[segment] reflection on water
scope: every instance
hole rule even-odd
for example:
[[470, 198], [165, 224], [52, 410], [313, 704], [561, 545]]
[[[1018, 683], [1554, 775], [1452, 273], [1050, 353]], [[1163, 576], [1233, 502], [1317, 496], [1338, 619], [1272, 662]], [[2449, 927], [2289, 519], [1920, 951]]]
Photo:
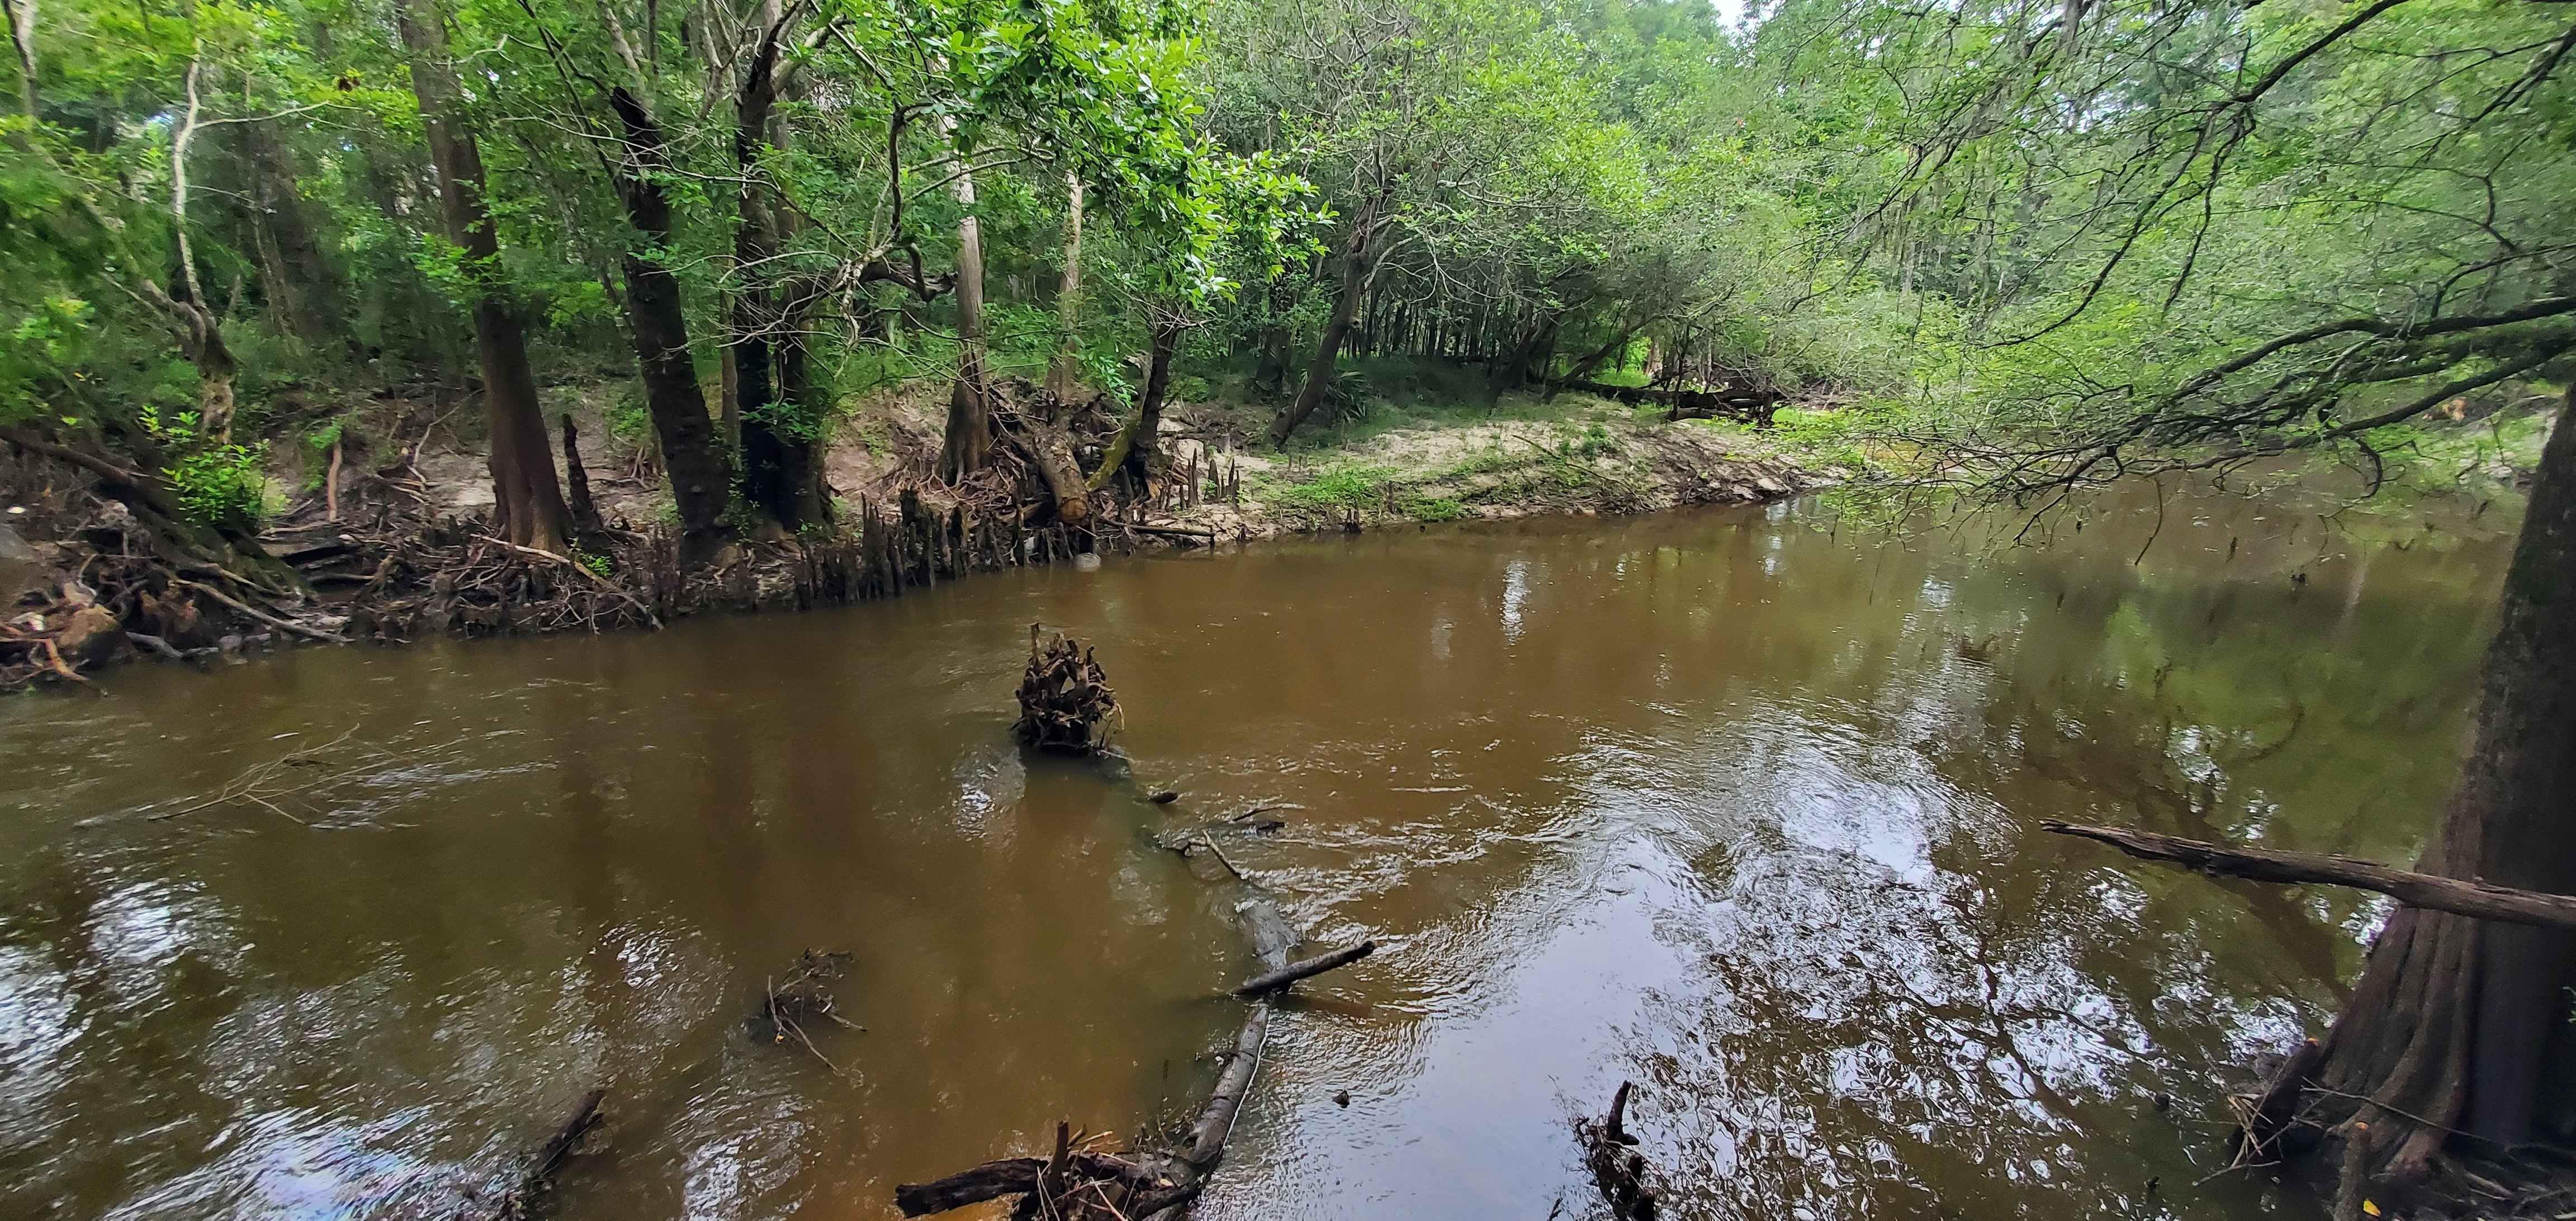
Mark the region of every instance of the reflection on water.
[[[2510, 514], [2366, 539], [2278, 505], [2144, 496], [2018, 550], [1945, 531], [1897, 542], [1818, 533], [1797, 507], [1387, 534], [985, 579], [830, 614], [686, 623], [662, 634], [297, 653], [200, 676], [137, 669], [100, 697], [18, 700], [0, 716], [0, 1214], [81, 1217], [434, 1216], [480, 1197], [582, 1089], [610, 1089], [611, 1137], [565, 1179], [561, 1217], [888, 1217], [891, 1188], [1049, 1138], [1054, 1121], [1136, 1133], [1190, 1105], [1238, 1011], [1215, 990], [1250, 967], [1215, 889], [1151, 837], [1282, 804], [1274, 835], [1221, 823], [1229, 857], [1283, 893], [1314, 941], [1377, 937], [1388, 950], [1292, 1001], [1203, 1217], [1541, 1217], [1591, 1206], [1564, 1121], [1636, 1078], [1631, 1126], [1681, 1185], [1680, 1213], [1703, 1217], [2237, 1215], [2265, 1194], [2214, 1171], [2217, 1100], [2235, 1067], [2299, 1034], [2332, 1006], [2380, 909], [2356, 898], [2159, 873], [2034, 830], [2044, 815], [2397, 858], [2411, 854], [2452, 768]], [[1085, 769], [1026, 763], [1006, 741], [1007, 701], [1033, 618], [1094, 640], [1129, 712], [1124, 742], [1145, 778], [1188, 794], [1165, 810]], [[154, 823], [245, 770], [351, 729], [389, 753], [330, 789], [307, 827], [241, 802]], [[840, 1008], [866, 1027], [783, 1049], [745, 1023], [764, 985], [810, 946], [856, 954]]]

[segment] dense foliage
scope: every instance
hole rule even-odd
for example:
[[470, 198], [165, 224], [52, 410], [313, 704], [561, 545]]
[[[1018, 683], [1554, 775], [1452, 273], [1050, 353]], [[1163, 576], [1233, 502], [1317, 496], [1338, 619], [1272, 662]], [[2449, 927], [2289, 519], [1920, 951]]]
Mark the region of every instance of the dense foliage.
[[[2485, 410], [2549, 376], [2576, 340], [2567, 59], [2576, 25], [2561, 6], [2515, 0], [1909, 6], [1782, 0], [1733, 26], [1689, 0], [608, 0], [281, 0], [8, 0], [17, 95], [0, 136], [0, 427], [42, 427], [186, 481], [191, 504], [239, 514], [263, 438], [316, 436], [368, 391], [475, 380], [478, 336], [516, 327], [549, 369], [642, 380], [677, 482], [700, 451], [717, 489], [679, 489], [682, 517], [820, 525], [818, 444], [860, 391], [1047, 370], [1130, 400], [1150, 348], [1217, 392], [1277, 401], [1275, 436], [1366, 403], [1341, 371], [1370, 356], [1476, 364], [1489, 397], [1554, 380], [1643, 380], [1801, 390], [1873, 449], [2018, 495], [2128, 471], [2222, 464], [2282, 448], [2341, 447], [2378, 463], [2425, 413]], [[475, 160], [462, 176], [432, 146], [443, 129]], [[979, 423], [982, 398], [961, 392], [950, 431]], [[951, 442], [954, 475], [981, 453]]]

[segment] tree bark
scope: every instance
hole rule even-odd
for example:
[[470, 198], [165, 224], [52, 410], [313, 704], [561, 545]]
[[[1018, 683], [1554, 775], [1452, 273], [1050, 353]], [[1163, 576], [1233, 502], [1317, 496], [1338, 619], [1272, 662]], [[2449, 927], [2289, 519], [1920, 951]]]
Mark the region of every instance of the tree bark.
[[310, 345], [330, 338], [338, 326], [328, 303], [340, 300], [347, 290], [324, 256], [298, 192], [292, 155], [269, 121], [242, 123], [240, 141], [250, 188], [247, 205], [251, 212], [262, 259], [262, 278], [266, 297], [287, 330]]
[[776, 375], [775, 394], [789, 410], [773, 426], [745, 432], [745, 466], [760, 471], [759, 477], [747, 480], [747, 492], [783, 527], [790, 530], [830, 524], [831, 514], [822, 465], [826, 448], [820, 429], [829, 409], [812, 380], [804, 327], [810, 303], [799, 294], [783, 296], [778, 313], [779, 331], [771, 347]]
[[1170, 366], [1183, 328], [1175, 323], [1156, 321], [1150, 337], [1147, 377], [1125, 461], [1141, 485], [1151, 489], [1165, 474], [1165, 464], [1159, 441], [1159, 428], [1170, 385]]
[[725, 522], [730, 480], [691, 356], [680, 284], [657, 255], [673, 241], [673, 213], [657, 175], [668, 167], [664, 138], [657, 122], [638, 98], [621, 86], [609, 98], [620, 119], [623, 144], [616, 185], [630, 223], [640, 233], [646, 248], [630, 243], [623, 256], [627, 314], [647, 402], [680, 521], [683, 561], [694, 564], [712, 555], [730, 532]]
[[[591, 493], [586, 470], [579, 451], [576, 426], [571, 413], [561, 415], [562, 450], [572, 527], [581, 536], [596, 536], [606, 529]], [[338, 446], [335, 441], [333, 456], [336, 470]], [[336, 494], [333, 503], [333, 514], [336, 521]]]
[[1078, 374], [1075, 335], [1079, 312], [1080, 254], [1083, 222], [1084, 190], [1079, 175], [1067, 171], [1068, 208], [1063, 256], [1064, 263], [1057, 299], [1059, 318], [1064, 334], [1059, 349], [1050, 366], [1047, 382], [1049, 391], [1059, 399], [1068, 401], [1074, 396]]
[[21, 113], [30, 120], [41, 119], [38, 85], [39, 77], [34, 41], [38, 0], [8, 0], [0, 4], [0, 14], [4, 14], [9, 27], [18, 79], [18, 97]]
[[1519, 388], [1527, 382], [1531, 363], [1542, 351], [1552, 351], [1557, 323], [1553, 315], [1543, 313], [1533, 306], [1524, 305], [1517, 318], [1511, 338], [1489, 364], [1487, 372], [1487, 394], [1489, 403], [1497, 403], [1503, 393]]
[[735, 154], [742, 179], [734, 254], [737, 271], [747, 279], [735, 295], [731, 354], [742, 455], [744, 496], [787, 530], [822, 523], [818, 445], [801, 339], [793, 333], [801, 324], [800, 312], [786, 291], [762, 281], [783, 237], [783, 210], [762, 177], [760, 156], [773, 143], [771, 128], [778, 94], [777, 63], [783, 24], [778, 4], [763, 5], [765, 32], [751, 55], [736, 100]]
[[991, 391], [984, 366], [984, 273], [979, 221], [972, 211], [976, 196], [972, 174], [961, 170], [953, 187], [958, 203], [968, 211], [960, 220], [955, 290], [961, 356], [959, 372], [952, 393], [938, 470], [940, 477], [953, 481], [982, 468], [989, 461], [993, 442]]
[[1301, 960], [1248, 980], [1233, 990], [1233, 995], [1240, 997], [1256, 997], [1283, 990], [1303, 979], [1335, 969], [1368, 956], [1377, 948], [1374, 940], [1365, 940], [1358, 945]]
[[[2568, 988], [2576, 982], [2576, 934], [2560, 929], [2501, 924], [2408, 906], [2395, 913], [2373, 947], [2361, 980], [2327, 1035], [2312, 1081], [2328, 1089], [2305, 1107], [2305, 1117], [2332, 1128], [2360, 1109], [2394, 1178], [2422, 1176], [2447, 1144], [2490, 1155], [2576, 1120], [2576, 1025], [2568, 1019]], [[2532, 486], [2527, 513], [2505, 581], [2499, 625], [2484, 662], [2470, 750], [2437, 839], [2418, 864], [2421, 872], [2552, 894], [2576, 893], [2576, 638], [2576, 417], [2575, 401], [2558, 415]], [[2309, 1085], [2301, 1074], [2285, 1073], [2267, 1089], [2266, 1104]]]
[[1087, 522], [1089, 483], [1084, 477], [1074, 452], [1069, 428], [1072, 406], [1051, 400], [1016, 414], [1020, 425], [1013, 430], [1019, 447], [1024, 451], [1050, 493], [1057, 518], [1069, 525], [1082, 526]]
[[436, 170], [448, 239], [465, 252], [476, 296], [472, 313], [491, 437], [490, 469], [495, 489], [494, 532], [513, 544], [561, 553], [569, 530], [568, 511], [556, 474], [526, 348], [523, 319], [505, 300], [499, 278], [497, 235], [486, 204], [486, 179], [474, 135], [451, 110], [460, 93], [449, 58], [444, 18], [435, 0], [410, 0], [396, 15], [402, 38], [411, 53], [411, 76]]
[[1169, 383], [1170, 362], [1182, 329], [1177, 323], [1156, 321], [1150, 338], [1146, 383], [1135, 412], [1114, 439], [1086, 486], [1095, 492], [1123, 469], [1149, 497], [1155, 493], [1168, 467], [1159, 448], [1159, 425]]
[[1336, 358], [1348, 336], [1370, 272], [1370, 250], [1376, 227], [1377, 202], [1373, 200], [1355, 213], [1345, 245], [1342, 281], [1331, 313], [1297, 397], [1274, 419], [1270, 432], [1272, 443], [1281, 445], [1315, 412], [1335, 377]]

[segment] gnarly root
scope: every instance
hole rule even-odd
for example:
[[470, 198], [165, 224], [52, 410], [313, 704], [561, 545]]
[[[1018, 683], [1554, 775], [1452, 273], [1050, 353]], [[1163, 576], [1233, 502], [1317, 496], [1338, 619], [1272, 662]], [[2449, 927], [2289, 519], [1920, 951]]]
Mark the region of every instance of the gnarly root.
[[1021, 742], [1034, 748], [1077, 754], [1094, 754], [1106, 749], [1109, 737], [1123, 721], [1123, 712], [1090, 650], [1059, 634], [1042, 642], [1040, 625], [1031, 624], [1031, 656], [1018, 692], [1021, 714], [1014, 728]]

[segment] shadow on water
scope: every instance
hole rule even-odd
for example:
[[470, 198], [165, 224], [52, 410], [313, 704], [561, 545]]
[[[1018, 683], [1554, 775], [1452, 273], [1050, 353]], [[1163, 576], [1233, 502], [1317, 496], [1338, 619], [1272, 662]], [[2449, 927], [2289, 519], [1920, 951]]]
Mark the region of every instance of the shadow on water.
[[[1565, 1121], [1636, 1078], [1631, 1120], [1691, 1217], [2231, 1215], [2269, 1203], [2263, 1185], [2215, 1179], [2220, 1095], [2243, 1064], [2305, 1031], [2337, 998], [2381, 909], [2347, 894], [2215, 885], [2038, 833], [2044, 815], [2403, 859], [2448, 783], [2510, 521], [2329, 531], [2275, 503], [2120, 500], [2041, 546], [1997, 549], [1970, 532], [1870, 541], [1818, 531], [1809, 506], [1369, 535], [984, 579], [834, 613], [686, 623], [662, 634], [300, 652], [216, 674], [127, 671], [103, 697], [12, 701], [0, 719], [0, 1212], [77, 1217], [450, 1216], [590, 1085], [610, 1089], [611, 1137], [564, 1179], [562, 1217], [887, 1217], [892, 1186], [1051, 1139], [1054, 1120], [1131, 1133], [1167, 1119], [1203, 1088], [1248, 958], [1209, 888], [1152, 836], [1208, 825], [1322, 943], [1376, 936], [1387, 949], [1289, 1005], [1204, 1217], [1541, 1217], [1591, 1204]], [[1006, 740], [1010, 694], [1034, 618], [1094, 642], [1129, 712], [1123, 746], [1182, 802], [1158, 809], [1087, 769], [1032, 765]], [[260, 762], [355, 729], [388, 753], [297, 823], [242, 802], [153, 823]], [[766, 983], [809, 947], [853, 952], [840, 1008], [864, 1027], [781, 1048], [746, 1022]], [[1260, 804], [1277, 829], [1226, 820]]]

